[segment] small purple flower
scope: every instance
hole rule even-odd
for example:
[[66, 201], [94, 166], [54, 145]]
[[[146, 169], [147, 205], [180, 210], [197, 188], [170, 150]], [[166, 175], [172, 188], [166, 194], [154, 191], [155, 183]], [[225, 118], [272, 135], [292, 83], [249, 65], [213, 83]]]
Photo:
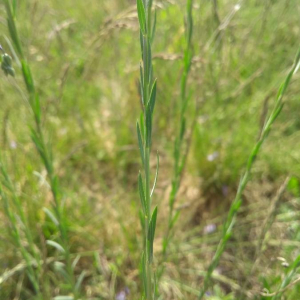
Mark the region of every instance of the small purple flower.
[[208, 225], [204, 227], [204, 234], [210, 234], [216, 231], [216, 224], [208, 224]]
[[123, 291], [119, 292], [116, 296], [116, 300], [126, 300], [126, 293]]
[[222, 193], [224, 197], [227, 197], [229, 193], [229, 187], [227, 185], [223, 185], [222, 188]]
[[116, 296], [115, 300], [125, 300], [128, 298], [126, 297], [129, 293], [129, 288], [127, 287], [125, 287], [123, 291], [119, 292]]

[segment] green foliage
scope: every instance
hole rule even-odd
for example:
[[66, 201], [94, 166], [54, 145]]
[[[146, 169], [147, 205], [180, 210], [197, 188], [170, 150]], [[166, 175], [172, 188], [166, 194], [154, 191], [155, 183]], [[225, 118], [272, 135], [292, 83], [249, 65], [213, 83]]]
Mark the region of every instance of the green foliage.
[[[2, 21], [0, 92], [1, 103], [0, 120], [1, 171], [0, 180], [0, 299], [40, 300], [57, 299], [196, 299], [207, 281], [206, 299], [297, 299], [299, 292], [299, 196], [300, 161], [299, 142], [299, 73], [287, 76], [289, 87], [282, 85], [276, 98], [278, 83], [290, 65], [299, 41], [298, 1], [235, 1], [231, 0], [195, 1], [136, 1], [129, 0], [95, 1], [27, 1], [3, 0], [0, 4], [0, 17]], [[263, 144], [257, 133], [265, 131], [268, 142]], [[240, 199], [230, 203], [240, 183]], [[284, 95], [287, 100], [278, 104], [271, 101]], [[240, 176], [246, 166], [251, 169], [246, 178]], [[292, 179], [282, 188], [282, 181], [287, 177]], [[282, 197], [273, 205], [279, 191]]]
[[[50, 146], [46, 144], [41, 122], [41, 109], [39, 95], [36, 91], [34, 82], [30, 67], [25, 57], [20, 41], [16, 24], [15, 12], [16, 10], [16, 1], [5, 0], [4, 2], [7, 16], [7, 23], [11, 39], [21, 62], [21, 68], [28, 95], [29, 103], [34, 119], [34, 126], [31, 127], [31, 137], [39, 154], [47, 172], [48, 177], [54, 202], [53, 206], [61, 236], [60, 244], [54, 241], [47, 241], [47, 244], [53, 246], [61, 252], [64, 253], [67, 265], [68, 278], [68, 282], [73, 290], [75, 299], [77, 298], [77, 293], [75, 286], [71, 264], [68, 241], [68, 236], [66, 222], [63, 218], [62, 206], [60, 202], [60, 198], [57, 177], [54, 172], [53, 163]], [[30, 274], [30, 280], [34, 282], [35, 285], [38, 285], [38, 280], [33, 278], [32, 274]], [[11, 65], [11, 60], [6, 56], [5, 64], [9, 66]], [[39, 287], [35, 287], [38, 296], [40, 292]]]
[[[180, 85], [181, 89], [180, 93], [181, 97], [180, 102], [180, 117], [177, 123], [179, 124], [179, 131], [175, 139], [174, 146], [174, 166], [172, 182], [172, 188], [169, 197], [169, 212], [167, 230], [163, 242], [163, 260], [166, 260], [168, 247], [172, 234], [172, 230], [179, 216], [179, 212], [174, 212], [174, 206], [176, 198], [180, 185], [183, 169], [184, 169], [189, 148], [189, 142], [185, 140], [186, 136], [186, 124], [187, 120], [186, 113], [189, 97], [187, 94], [187, 83], [193, 56], [192, 51], [193, 15], [193, 0], [187, 1], [186, 9], [185, 44], [183, 56], [183, 70]], [[163, 268], [162, 266], [158, 277], [161, 277], [163, 273]], [[193, 131], [193, 125], [191, 125], [191, 131]], [[186, 151], [183, 151], [185, 146]], [[185, 141], [186, 145], [184, 145]]]
[[[141, 156], [143, 171], [143, 176], [139, 172], [138, 182], [139, 192], [142, 209], [141, 224], [143, 228], [144, 236], [144, 242], [142, 264], [142, 276], [144, 288], [144, 296], [148, 300], [155, 299], [155, 291], [157, 290], [154, 271], [152, 266], [153, 262], [153, 245], [154, 241], [157, 215], [157, 207], [152, 211], [151, 206], [153, 193], [156, 183], [158, 175], [158, 167], [159, 159], [157, 159], [157, 169], [153, 188], [150, 191], [150, 153], [152, 142], [153, 119], [156, 96], [156, 79], [153, 80], [152, 52], [151, 45], [153, 41], [153, 37], [155, 30], [155, 25], [152, 25], [152, 1], [143, 2], [142, 0], [137, 0], [137, 10], [140, 26], [140, 36], [142, 63], [140, 67], [141, 102], [143, 107], [141, 123], [137, 122], [137, 129], [138, 143]], [[144, 176], [145, 188], [144, 188], [143, 178]]]
[[[26, 263], [27, 267], [27, 274], [38, 297], [40, 297], [39, 272], [41, 272], [41, 265], [40, 263], [41, 257], [35, 246], [34, 242], [26, 217], [22, 203], [20, 199], [16, 193], [16, 189], [13, 184], [4, 166], [2, 161], [0, 159], [0, 168], [1, 172], [0, 183], [0, 195], [2, 199], [4, 207], [4, 211], [7, 217], [10, 222], [10, 231], [15, 247], [17, 247]], [[22, 242], [22, 235], [25, 234], [26, 240], [28, 244], [28, 247], [24, 246]], [[33, 260], [37, 265], [37, 269], [35, 270], [32, 265]], [[18, 214], [17, 217], [14, 213], [14, 208]], [[19, 226], [19, 222], [17, 218], [20, 218], [21, 226]]]
[[[300, 48], [299, 48], [293, 65], [287, 76], [284, 81], [281, 85], [278, 92], [275, 102], [274, 108], [269, 116], [266, 120], [261, 133], [258, 141], [254, 147], [250, 155], [247, 163], [245, 172], [242, 177], [238, 187], [236, 195], [232, 203], [226, 220], [223, 227], [223, 231], [222, 236], [215, 254], [210, 265], [206, 276], [204, 280], [204, 284], [199, 295], [198, 299], [202, 299], [209, 286], [212, 274], [215, 268], [217, 267], [222, 254], [224, 251], [227, 243], [232, 234], [232, 230], [236, 220], [236, 216], [239, 210], [242, 203], [242, 194], [245, 189], [250, 178], [252, 168], [258, 154], [262, 146], [270, 132], [273, 124], [282, 110], [284, 104], [283, 97], [289, 85], [291, 79], [295, 72], [298, 70], [300, 62]], [[289, 278], [293, 275], [291, 274], [288, 278]], [[284, 287], [286, 286], [284, 283]]]

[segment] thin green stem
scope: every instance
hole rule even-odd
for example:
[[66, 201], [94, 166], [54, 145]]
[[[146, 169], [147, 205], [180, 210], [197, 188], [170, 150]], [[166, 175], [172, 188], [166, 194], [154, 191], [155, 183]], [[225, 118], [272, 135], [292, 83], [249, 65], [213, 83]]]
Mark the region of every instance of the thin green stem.
[[[10, 222], [11, 226], [11, 232], [12, 236], [15, 240], [16, 245], [20, 250], [21, 254], [24, 259], [26, 263], [28, 275], [36, 294], [37, 294], [38, 298], [42, 296], [41, 295], [39, 281], [37, 272], [34, 269], [31, 263], [30, 254], [27, 250], [23, 245], [21, 239], [21, 234], [18, 226], [17, 225], [17, 221], [12, 211], [11, 211], [9, 202], [8, 198], [1, 185], [0, 186], [0, 194], [4, 204], [4, 210]], [[33, 255], [37, 253], [32, 249], [31, 238], [27, 238], [28, 240], [29, 245]], [[40, 261], [37, 261], [37, 264], [40, 265]], [[28, 236], [26, 233], [26, 227], [25, 228], [25, 232], [26, 236]], [[37, 258], [35, 255], [35, 259]]]
[[271, 130], [272, 125], [277, 118], [281, 111], [284, 105], [283, 101], [283, 97], [289, 85], [291, 79], [293, 75], [299, 67], [300, 61], [300, 48], [297, 53], [296, 58], [292, 67], [284, 81], [281, 86], [278, 92], [274, 108], [270, 115], [266, 121], [262, 131], [259, 139], [255, 145], [248, 159], [245, 172], [242, 177], [240, 182], [238, 188], [235, 198], [232, 203], [226, 220], [223, 226], [223, 230], [222, 237], [218, 245], [217, 249], [215, 253], [204, 280], [203, 286], [199, 294], [198, 299], [202, 299], [206, 292], [209, 286], [212, 274], [215, 269], [218, 265], [221, 257], [225, 249], [226, 245], [228, 241], [231, 236], [234, 225], [236, 220], [236, 216], [242, 203], [242, 196], [243, 192], [249, 181], [253, 165], [262, 146], [265, 141]]
[[281, 284], [278, 289], [277, 293], [270, 299], [272, 300], [278, 300], [282, 299], [282, 295], [285, 290], [289, 285], [292, 281], [299, 268], [300, 264], [300, 255], [298, 255], [296, 259], [294, 261], [289, 271], [285, 277], [284, 278]]
[[141, 120], [137, 124], [138, 141], [143, 165], [143, 170], [139, 175], [139, 186], [140, 198], [142, 206], [141, 217], [141, 223], [143, 227], [144, 240], [142, 260], [142, 274], [144, 290], [143, 297], [148, 300], [154, 300], [156, 288], [155, 275], [153, 269], [153, 245], [155, 233], [157, 209], [152, 210], [152, 195], [151, 182], [150, 159], [152, 136], [152, 128], [153, 118], [156, 96], [156, 80], [153, 80], [151, 49], [155, 25], [155, 21], [152, 28], [152, 0], [137, 0], [137, 8], [140, 27], [140, 32], [142, 59], [140, 74], [140, 79], [142, 99], [143, 108]]
[[7, 23], [11, 38], [19, 56], [24, 80], [29, 97], [29, 106], [30, 106], [34, 121], [34, 125], [31, 129], [31, 136], [37, 150], [46, 169], [51, 189], [52, 196], [54, 201], [53, 208], [56, 216], [61, 237], [61, 243], [65, 251], [66, 266], [70, 284], [75, 298], [77, 294], [75, 290], [75, 280], [70, 258], [70, 254], [67, 225], [64, 219], [65, 218], [60, 201], [58, 178], [55, 174], [53, 165], [53, 161], [51, 153], [50, 146], [46, 143], [41, 123], [41, 117], [42, 113], [40, 105], [39, 95], [36, 90], [30, 67], [25, 57], [19, 37], [15, 19], [15, 13], [11, 5], [10, 0], [4, 0], [7, 16]]
[[284, 192], [285, 191], [290, 179], [290, 177], [288, 176], [277, 192], [276, 195], [270, 204], [270, 208], [267, 214], [267, 216], [262, 226], [261, 231], [259, 235], [258, 242], [255, 251], [253, 264], [252, 264], [251, 268], [246, 277], [246, 279], [241, 288], [237, 297], [238, 300], [243, 300], [245, 295], [242, 293], [247, 289], [250, 279], [253, 275], [255, 270], [256, 270], [258, 264], [259, 264], [262, 252], [265, 245], [265, 238], [267, 233], [270, 229], [276, 216], [276, 212], [281, 198]]
[[[187, 153], [182, 154], [183, 145], [183, 141], [185, 136], [186, 126], [186, 118], [185, 114], [189, 97], [187, 95], [187, 83], [190, 71], [192, 60], [192, 45], [193, 23], [193, 0], [188, 0], [186, 8], [185, 40], [185, 46], [183, 58], [183, 72], [180, 85], [181, 86], [180, 109], [180, 117], [179, 122], [180, 126], [179, 131], [174, 143], [174, 166], [172, 182], [172, 188], [169, 197], [169, 206], [168, 221], [167, 230], [163, 242], [162, 261], [166, 261], [168, 247], [171, 237], [172, 230], [179, 215], [174, 214], [174, 206], [179, 188], [183, 170], [186, 162]], [[163, 264], [159, 272], [159, 279], [160, 279], [164, 271]]]
[[[34, 243], [32, 235], [28, 225], [27, 219], [26, 219], [22, 204], [19, 197], [17, 196], [15, 187], [14, 186], [3, 165], [3, 164], [0, 157], [0, 169], [2, 177], [1, 178], [2, 184], [8, 189], [11, 194], [11, 197], [16, 208], [21, 221], [22, 221], [24, 229], [24, 231], [30, 250], [35, 259], [36, 259], [39, 270], [40, 268], [40, 263], [39, 265], [40, 257], [40, 256], [34, 245]], [[1, 189], [2, 193], [4, 193], [3, 189]]]

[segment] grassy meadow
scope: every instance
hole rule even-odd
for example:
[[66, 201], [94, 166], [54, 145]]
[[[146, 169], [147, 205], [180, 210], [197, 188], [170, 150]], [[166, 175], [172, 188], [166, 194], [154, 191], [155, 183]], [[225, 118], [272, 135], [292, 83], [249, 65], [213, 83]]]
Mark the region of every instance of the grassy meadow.
[[[300, 299], [300, 160], [300, 74], [298, 70], [300, 57], [300, 4], [299, 0], [154, 0], [151, 6], [147, 0], [72, 0], [0, 0], [0, 44], [3, 48], [0, 75], [0, 300], [155, 300], [199, 299], [216, 300], [295, 300]], [[159, 168], [156, 186], [149, 195], [156, 174], [157, 152], [159, 157]], [[137, 119], [141, 128], [141, 141], [137, 134]]]

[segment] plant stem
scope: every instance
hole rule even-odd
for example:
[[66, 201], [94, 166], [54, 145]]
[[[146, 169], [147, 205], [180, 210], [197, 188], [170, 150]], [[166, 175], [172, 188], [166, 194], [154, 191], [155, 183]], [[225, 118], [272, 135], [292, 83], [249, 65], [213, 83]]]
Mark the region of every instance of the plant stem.
[[212, 274], [215, 269], [218, 265], [221, 257], [225, 249], [227, 243], [232, 233], [233, 227], [235, 223], [237, 213], [242, 203], [242, 195], [248, 182], [250, 178], [252, 168], [258, 154], [264, 142], [269, 134], [271, 130], [272, 125], [277, 118], [281, 111], [284, 105], [283, 98], [288, 87], [291, 79], [293, 75], [299, 67], [300, 61], [300, 48], [298, 51], [293, 65], [287, 76], [279, 89], [275, 103], [274, 108], [270, 115], [266, 121], [262, 131], [259, 139], [255, 145], [250, 155], [246, 166], [246, 170], [242, 177], [240, 182], [238, 188], [235, 198], [232, 203], [226, 220], [223, 226], [223, 231], [222, 236], [215, 253], [204, 280], [203, 286], [197, 299], [202, 299], [208, 289]]
[[54, 202], [52, 206], [58, 222], [58, 228], [60, 232], [61, 241], [60, 241], [65, 251], [66, 268], [68, 275], [68, 281], [72, 288], [75, 297], [76, 299], [74, 276], [70, 258], [70, 252], [67, 226], [60, 199], [58, 178], [54, 172], [53, 161], [50, 145], [46, 143], [42, 128], [42, 124], [41, 120], [42, 114], [38, 92], [36, 90], [30, 67], [27, 61], [23, 51], [15, 21], [15, 6], [12, 5], [10, 0], [4, 0], [5, 7], [7, 15], [7, 22], [10, 35], [20, 60], [24, 80], [29, 97], [29, 104], [34, 120], [34, 126], [31, 127], [31, 137], [43, 163], [47, 172], [52, 195]]
[[144, 290], [143, 295], [144, 299], [151, 300], [155, 299], [156, 283], [155, 278], [155, 274], [153, 270], [153, 245], [155, 233], [157, 212], [157, 207], [152, 211], [151, 207], [152, 201], [152, 196], [157, 178], [158, 172], [158, 161], [157, 164], [157, 170], [153, 188], [151, 189], [150, 178], [151, 180], [150, 167], [150, 157], [152, 138], [152, 130], [153, 116], [156, 98], [156, 80], [153, 80], [153, 70], [152, 63], [151, 46], [154, 35], [156, 23], [156, 17], [152, 25], [152, 0], [137, 0], [137, 9], [140, 27], [140, 38], [142, 57], [142, 62], [140, 68], [140, 82], [142, 103], [143, 109], [140, 122], [137, 122], [137, 128], [138, 140], [143, 167], [143, 172], [140, 172], [138, 178], [140, 197], [142, 208], [140, 216], [143, 229], [144, 241], [143, 245], [142, 266], [142, 274]]
[[[165, 236], [163, 240], [163, 244], [162, 257], [163, 263], [166, 259], [168, 246], [171, 238], [172, 227], [173, 228], [178, 218], [178, 214], [174, 214], [174, 205], [179, 188], [183, 170], [186, 162], [187, 153], [185, 152], [183, 156], [182, 151], [186, 128], [186, 118], [185, 114], [189, 98], [186, 91], [187, 87], [187, 82], [191, 66], [193, 56], [192, 53], [192, 45], [193, 23], [193, 17], [192, 13], [193, 7], [193, 0], [188, 0], [186, 8], [185, 40], [185, 46], [183, 58], [183, 73], [181, 78], [180, 109], [180, 118], [179, 122], [180, 126], [179, 131], [174, 143], [174, 168], [172, 182], [172, 188], [169, 197], [169, 209], [167, 230]], [[159, 278], [161, 277], [164, 271], [163, 265], [159, 273]]]
[[[40, 287], [37, 273], [32, 266], [30, 253], [27, 250], [23, 245], [21, 239], [21, 234], [19, 229], [17, 225], [17, 221], [13, 213], [10, 208], [9, 200], [1, 185], [0, 186], [0, 194], [4, 204], [4, 210], [11, 224], [11, 234], [15, 241], [16, 245], [19, 249], [26, 263], [28, 276], [33, 286], [35, 292], [39, 299], [41, 296]], [[33, 243], [29, 237], [28, 239], [28, 229], [25, 224], [24, 225], [25, 229], [24, 229], [29, 245], [30, 249], [36, 260], [39, 267], [40, 263], [36, 256], [36, 252], [33, 248]]]

